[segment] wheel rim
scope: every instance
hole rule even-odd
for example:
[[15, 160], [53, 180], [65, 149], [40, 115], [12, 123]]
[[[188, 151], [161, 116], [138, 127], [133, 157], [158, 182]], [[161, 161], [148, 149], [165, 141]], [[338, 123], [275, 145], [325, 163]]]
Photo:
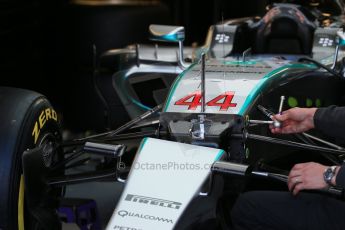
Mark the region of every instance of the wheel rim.
[[[21, 174], [19, 187], [18, 204], [18, 230], [25, 230], [25, 223], [24, 218], [25, 214], [24, 207], [25, 191], [24, 176], [25, 175]], [[53, 134], [49, 133], [47, 133], [39, 140], [37, 146], [41, 146], [46, 144], [47, 142], [52, 141], [56, 141], [56, 140]]]

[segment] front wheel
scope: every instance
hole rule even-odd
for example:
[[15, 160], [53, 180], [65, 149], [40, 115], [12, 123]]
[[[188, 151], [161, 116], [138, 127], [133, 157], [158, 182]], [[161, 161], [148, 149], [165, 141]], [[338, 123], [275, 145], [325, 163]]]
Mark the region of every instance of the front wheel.
[[27, 210], [24, 198], [25, 190], [22, 165], [22, 156], [24, 151], [47, 143], [58, 142], [61, 140], [60, 126], [57, 114], [46, 98], [38, 93], [27, 90], [4, 87], [0, 87], [0, 178], [1, 183], [0, 190], [0, 229], [7, 230], [24, 230], [39, 229], [37, 222], [33, 216]]

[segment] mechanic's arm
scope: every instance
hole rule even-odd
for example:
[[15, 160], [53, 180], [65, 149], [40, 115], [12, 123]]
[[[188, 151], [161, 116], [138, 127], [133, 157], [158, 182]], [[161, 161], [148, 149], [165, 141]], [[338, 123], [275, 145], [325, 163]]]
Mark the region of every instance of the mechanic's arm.
[[[308, 131], [309, 129], [316, 128], [329, 136], [341, 138], [345, 139], [345, 107], [332, 106], [325, 108], [295, 108], [285, 111], [281, 114], [274, 115], [274, 119], [282, 122], [282, 128], [277, 128], [270, 126], [272, 133], [298, 133]], [[290, 191], [295, 195], [299, 193], [299, 191], [306, 189], [323, 189], [329, 186], [324, 180], [323, 175], [324, 172], [328, 166], [323, 165], [313, 162], [297, 164], [291, 169], [288, 180], [288, 186]], [[335, 175], [332, 179], [331, 184], [338, 187], [345, 188], [345, 164], [336, 167]]]
[[319, 108], [298, 108], [298, 107], [287, 110], [280, 114], [275, 115], [274, 118], [275, 119], [282, 122], [282, 128], [275, 128], [270, 126], [272, 133], [280, 133], [284, 134], [293, 133], [298, 133], [307, 131], [313, 128], [315, 128], [321, 131], [328, 136], [341, 138], [345, 140], [345, 107], [329, 106], [331, 107]]
[[[345, 140], [345, 107], [330, 106], [323, 108], [318, 108], [314, 115], [314, 124], [315, 128], [321, 131], [325, 134], [332, 137], [336, 137]], [[340, 187], [345, 189], [345, 164], [337, 167], [335, 173], [335, 175], [332, 179], [332, 185]]]
[[345, 139], [345, 107], [330, 106], [328, 107], [322, 108], [318, 108], [315, 113], [314, 118], [314, 120], [315, 128], [321, 131], [325, 134], [332, 137], [339, 137], [337, 138]]

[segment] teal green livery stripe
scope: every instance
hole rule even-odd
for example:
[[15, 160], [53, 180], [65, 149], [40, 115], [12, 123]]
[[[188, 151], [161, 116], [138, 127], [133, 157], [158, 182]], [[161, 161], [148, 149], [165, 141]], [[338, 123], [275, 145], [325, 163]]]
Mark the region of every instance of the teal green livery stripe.
[[[129, 94], [127, 91], [128, 90], [125, 90], [123, 91], [127, 98], [133, 103], [139, 107], [144, 110], [148, 110], [153, 109], [143, 104], [137, 100], [135, 99], [131, 96]], [[125, 74], [120, 77], [122, 77], [121, 81], [121, 85], [122, 89], [126, 89], [125, 84], [127, 82], [126, 79], [128, 76], [129, 75]], [[122, 71], [118, 73], [122, 73], [125, 71]]]
[[145, 110], [148, 110], [153, 109], [149, 107], [144, 105], [131, 97], [130, 96], [130, 100], [139, 107], [140, 107]]
[[195, 63], [193, 64], [186, 70], [178, 76], [176, 80], [175, 80], [173, 85], [169, 93], [169, 95], [166, 101], [165, 106], [163, 110], [163, 112], [166, 112], [167, 111], [171, 100], [173, 95], [174, 95], [176, 89], [180, 82], [183, 78], [184, 76], [188, 71], [190, 69], [196, 65], [198, 63]]
[[306, 68], [313, 68], [317, 67], [315, 65], [303, 64], [292, 64], [290, 65], [286, 65], [276, 69], [265, 75], [254, 88], [247, 97], [239, 112], [239, 115], [244, 115], [244, 114], [247, 110], [249, 106], [258, 95], [265, 84], [270, 80], [275, 77], [279, 76], [287, 70], [292, 68], [296, 69], [301, 68], [301, 69]]
[[217, 155], [215, 159], [216, 160], [220, 160], [220, 159], [223, 155], [225, 153], [224, 150], [220, 150]]
[[142, 150], [148, 139], [146, 136], [145, 138], [142, 139], [144, 140], [142, 140], [137, 152], [139, 154]]
[[266, 83], [269, 78], [275, 76], [273, 75], [278, 75], [288, 69], [286, 66], [284, 66], [274, 70], [269, 73], [259, 81], [259, 82], [250, 93], [247, 97], [244, 103], [241, 108], [239, 113], [240, 115], [244, 115], [244, 113], [247, 109], [248, 107], [257, 96], [259, 94], [260, 90], [265, 83]]

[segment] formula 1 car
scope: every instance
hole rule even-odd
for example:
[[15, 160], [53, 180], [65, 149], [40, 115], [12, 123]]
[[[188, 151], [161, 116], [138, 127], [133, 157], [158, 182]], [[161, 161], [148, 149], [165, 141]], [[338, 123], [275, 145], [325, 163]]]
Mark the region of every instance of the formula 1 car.
[[[56, 211], [63, 196], [65, 186], [84, 182], [110, 180], [125, 183], [125, 187], [106, 229], [197, 229], [228, 228], [231, 224], [227, 214], [234, 199], [243, 191], [255, 189], [287, 189], [285, 184], [289, 168], [295, 163], [312, 160], [326, 164], [343, 162], [345, 151], [340, 145], [343, 140], [333, 140], [317, 132], [280, 136], [272, 136], [267, 125], [280, 127], [280, 123], [271, 119], [273, 114], [292, 107], [318, 107], [332, 105], [344, 105], [344, 55], [345, 35], [342, 29], [343, 2], [332, 1], [338, 11], [330, 12], [323, 8], [325, 2], [303, 1], [299, 5], [287, 3], [271, 4], [264, 16], [227, 20], [210, 27], [205, 44], [198, 48], [183, 48], [184, 28], [176, 26], [150, 25], [152, 40], [177, 43], [179, 48], [137, 45], [118, 50], [110, 50], [101, 56], [95, 76], [97, 89], [109, 113], [109, 128], [121, 119], [121, 112], [127, 112], [132, 119], [114, 130], [71, 140], [62, 140], [58, 115], [44, 96], [31, 91], [0, 87], [0, 150], [0, 175], [1, 179], [0, 214], [0, 229], [59, 229], [61, 224]], [[70, 173], [69, 169], [86, 164], [93, 157], [101, 158], [94, 170], [86, 173]], [[341, 198], [342, 190], [335, 188], [320, 192]], [[205, 203], [211, 203], [209, 210], [202, 209]]]

